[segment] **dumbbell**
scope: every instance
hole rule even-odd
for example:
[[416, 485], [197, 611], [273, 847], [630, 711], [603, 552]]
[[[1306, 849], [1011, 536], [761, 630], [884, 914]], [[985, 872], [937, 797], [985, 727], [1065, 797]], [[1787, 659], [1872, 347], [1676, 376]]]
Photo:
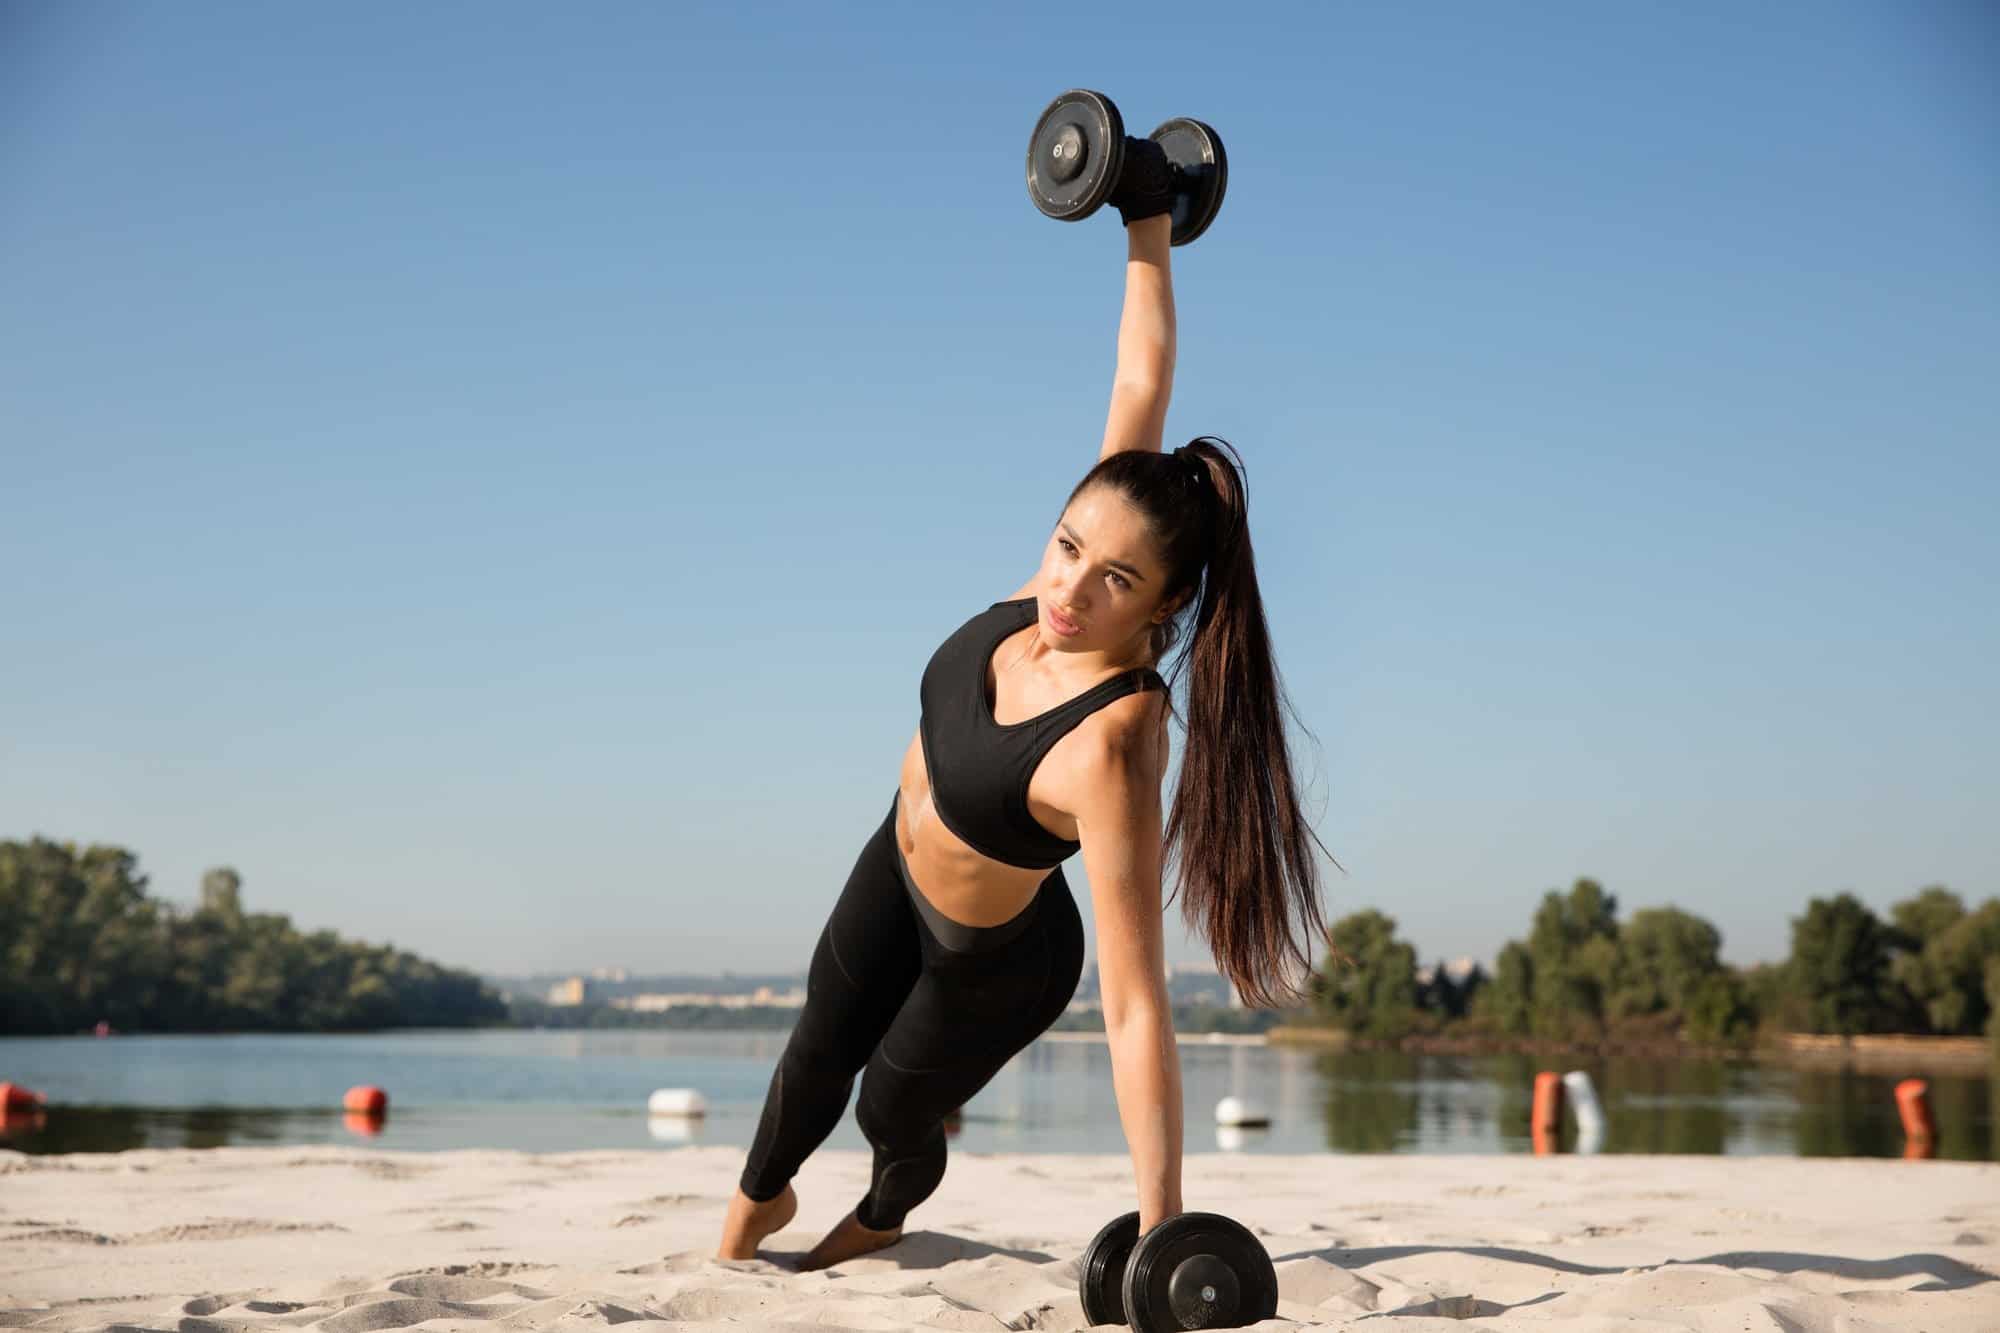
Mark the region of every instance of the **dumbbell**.
[[1246, 1227], [1221, 1214], [1193, 1212], [1166, 1218], [1140, 1237], [1138, 1212], [1128, 1212], [1105, 1226], [1087, 1246], [1079, 1265], [1079, 1291], [1088, 1324], [1127, 1323], [1140, 1333], [1162, 1333], [1166, 1330], [1239, 1327], [1276, 1316], [1278, 1289], [1274, 1265], [1262, 1245]]
[[[1126, 160], [1127, 141], [1122, 118], [1115, 104], [1103, 93], [1075, 88], [1054, 98], [1035, 125], [1027, 154], [1027, 185], [1032, 200], [1043, 214], [1064, 221], [1079, 221], [1099, 209], [1116, 190]], [[1178, 117], [1163, 123], [1147, 137], [1164, 149], [1174, 184], [1171, 245], [1185, 245], [1202, 235], [1219, 211], [1227, 186], [1227, 160], [1221, 140], [1212, 127], [1192, 118]]]

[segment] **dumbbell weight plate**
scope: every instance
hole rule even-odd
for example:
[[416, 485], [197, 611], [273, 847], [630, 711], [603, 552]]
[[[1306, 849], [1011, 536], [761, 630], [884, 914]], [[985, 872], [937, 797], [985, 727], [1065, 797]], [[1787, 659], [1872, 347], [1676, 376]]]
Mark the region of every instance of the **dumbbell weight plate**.
[[1122, 1289], [1124, 1313], [1138, 1333], [1161, 1333], [1165, 1330], [1238, 1327], [1275, 1317], [1278, 1297], [1276, 1270], [1265, 1248], [1247, 1228], [1222, 1214], [1185, 1213], [1163, 1220], [1141, 1238], [1127, 1259]]
[[1085, 1249], [1079, 1265], [1079, 1289], [1086, 1321], [1090, 1325], [1126, 1323], [1122, 1287], [1126, 1264], [1139, 1235], [1139, 1213], [1135, 1211], [1120, 1216], [1101, 1229]]
[[1125, 133], [1122, 117], [1108, 96], [1086, 89], [1071, 89], [1053, 100], [1037, 122], [1028, 147], [1026, 176], [1029, 193], [1037, 208], [1047, 216], [1066, 221], [1078, 221], [1100, 208], [1115, 186], [1124, 161]]
[[1148, 137], [1161, 144], [1171, 165], [1177, 168], [1176, 196], [1172, 213], [1171, 244], [1177, 247], [1192, 242], [1206, 230], [1220, 209], [1227, 185], [1228, 170], [1226, 153], [1219, 136], [1210, 125], [1192, 118], [1178, 117], [1163, 123]]

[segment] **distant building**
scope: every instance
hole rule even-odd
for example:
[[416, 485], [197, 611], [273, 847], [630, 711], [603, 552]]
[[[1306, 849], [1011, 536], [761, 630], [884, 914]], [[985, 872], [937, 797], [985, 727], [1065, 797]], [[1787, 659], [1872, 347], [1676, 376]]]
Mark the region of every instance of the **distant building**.
[[656, 1012], [678, 1007], [718, 1007], [728, 1009], [771, 1008], [801, 1008], [807, 995], [803, 988], [795, 986], [781, 993], [764, 984], [748, 994], [724, 994], [695, 992], [673, 993], [650, 993], [612, 999], [611, 1007], [640, 1012]]
[[562, 1007], [582, 1005], [589, 1000], [590, 985], [583, 977], [577, 976], [558, 983], [549, 989], [547, 1003], [553, 1006]]

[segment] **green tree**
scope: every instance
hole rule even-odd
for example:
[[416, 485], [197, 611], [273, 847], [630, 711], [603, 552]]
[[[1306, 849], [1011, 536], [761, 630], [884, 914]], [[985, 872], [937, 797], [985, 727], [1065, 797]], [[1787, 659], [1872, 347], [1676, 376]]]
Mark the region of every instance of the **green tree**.
[[233, 926], [242, 920], [241, 891], [241, 877], [233, 868], [223, 867], [206, 871], [201, 882], [200, 911], [213, 915], [228, 925]]
[[1944, 993], [1926, 1006], [1936, 1032], [1963, 1035], [1980, 1034], [1993, 1010], [1993, 1001], [1984, 979], [1988, 962], [2000, 957], [2000, 899], [1988, 899], [1928, 942], [1923, 953], [1932, 974], [1945, 980]]
[[1986, 960], [2000, 955], [2000, 899], [1991, 899], [1969, 914], [1959, 898], [1941, 886], [1931, 886], [1912, 898], [1893, 905], [1892, 916], [1901, 949], [1892, 958], [1889, 972], [1907, 996], [1914, 1020], [1930, 1032], [1948, 1035], [1975, 1035], [1983, 1029], [1990, 1010], [1983, 978]]
[[1909, 937], [1909, 947], [1921, 949], [1925, 943], [1963, 918], [1966, 910], [1962, 899], [1943, 885], [1930, 885], [1912, 897], [1891, 905], [1890, 920], [1898, 931]]
[[1533, 1010], [1534, 964], [1527, 947], [1518, 941], [1510, 941], [1500, 950], [1492, 979], [1478, 991], [1471, 1005], [1471, 1013], [1504, 1035], [1525, 1036], [1530, 1030]]
[[1853, 895], [1844, 892], [1831, 899], [1812, 898], [1804, 915], [1792, 919], [1792, 950], [1789, 962], [1790, 980], [1803, 998], [1810, 1031], [1848, 1035], [1893, 1029], [1899, 1007], [1889, 973], [1894, 932]]
[[1618, 958], [1616, 900], [1591, 878], [1578, 878], [1568, 893], [1547, 892], [1535, 915], [1527, 947], [1534, 966], [1530, 1027], [1537, 1036], [1571, 1040], [1601, 1033], [1607, 996], [1615, 988]]
[[1637, 911], [1618, 933], [1617, 983], [1606, 1010], [1614, 1018], [1665, 1013], [1686, 1016], [1696, 994], [1708, 980], [1722, 973], [1720, 932], [1706, 920], [1670, 906]]
[[0, 1031], [30, 1033], [74, 1030], [104, 1019], [124, 1027], [140, 1017], [157, 996], [167, 957], [158, 908], [145, 897], [145, 881], [130, 853], [116, 847], [85, 847], [37, 838], [27, 843], [0, 842], [0, 998]]
[[1683, 1010], [1682, 1035], [1688, 1040], [1712, 1045], [1745, 1043], [1755, 1030], [1756, 1014], [1749, 990], [1742, 979], [1732, 972], [1724, 970], [1708, 974], [1696, 985]]
[[1984, 967], [1984, 991], [1988, 1009], [1986, 1034], [1996, 1058], [2000, 1058], [2000, 956], [1988, 958]]
[[505, 1020], [506, 1005], [476, 977], [393, 949], [349, 942], [330, 932], [302, 934], [282, 915], [244, 913], [239, 875], [223, 868], [204, 876], [200, 907], [185, 914], [148, 897], [133, 854], [119, 847], [69, 845], [37, 838], [27, 843], [0, 841], [0, 1033], [70, 1032], [104, 1019], [125, 1030], [195, 1031], [225, 1029], [291, 1030], [488, 1023]]
[[[1403, 1035], [1413, 1027], [1417, 1007], [1416, 956], [1413, 947], [1395, 938], [1396, 921], [1371, 908], [1343, 917], [1330, 931], [1332, 950], [1324, 972], [1325, 984], [1317, 991], [1323, 1013], [1358, 1036], [1386, 1039]], [[1343, 953], [1353, 962], [1342, 966], [1336, 958]]]
[[1788, 960], [1784, 962], [1761, 962], [1745, 968], [1738, 976], [1757, 1029], [1766, 1034], [1807, 1031], [1811, 1027], [1808, 1004], [1793, 982], [1792, 969]]

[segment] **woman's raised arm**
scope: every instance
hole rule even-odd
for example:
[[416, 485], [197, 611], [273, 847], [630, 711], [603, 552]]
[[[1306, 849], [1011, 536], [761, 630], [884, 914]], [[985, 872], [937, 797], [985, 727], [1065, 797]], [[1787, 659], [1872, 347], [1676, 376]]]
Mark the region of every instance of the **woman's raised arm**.
[[1136, 220], [1127, 227], [1128, 253], [1124, 302], [1119, 329], [1116, 372], [1100, 458], [1129, 449], [1160, 451], [1175, 365], [1176, 329], [1170, 266], [1171, 215], [1163, 214]]

